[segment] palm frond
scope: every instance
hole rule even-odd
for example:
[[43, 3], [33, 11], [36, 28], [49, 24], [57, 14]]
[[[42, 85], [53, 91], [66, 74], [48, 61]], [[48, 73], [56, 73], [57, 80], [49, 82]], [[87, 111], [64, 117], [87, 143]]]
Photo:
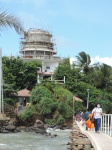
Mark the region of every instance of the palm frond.
[[0, 31], [2, 31], [2, 27], [8, 28], [8, 27], [12, 28], [12, 26], [19, 35], [21, 33], [24, 32], [24, 30], [22, 24], [18, 18], [14, 17], [14, 16], [7, 13], [7, 11], [3, 11], [3, 13], [0, 9]]

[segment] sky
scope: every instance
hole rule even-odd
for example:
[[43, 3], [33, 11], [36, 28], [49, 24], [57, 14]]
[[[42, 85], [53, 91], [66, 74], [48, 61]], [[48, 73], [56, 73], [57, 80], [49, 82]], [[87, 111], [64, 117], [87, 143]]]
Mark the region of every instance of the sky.
[[[0, 10], [7, 10], [8, 13], [12, 14], [20, 19], [26, 31], [27, 31], [31, 28], [35, 28], [47, 30], [53, 34], [53, 38], [56, 44], [55, 50], [57, 51], [57, 55], [63, 57], [70, 57], [73, 61], [79, 53], [83, 51], [90, 55], [92, 63], [100, 62], [105, 63], [112, 66], [112, 0], [0, 0]], [[2, 31], [0, 31], [0, 47], [2, 50], [2, 55], [8, 56], [12, 55], [16, 56], [19, 55], [20, 45], [20, 40], [21, 36], [16, 33], [14, 29], [9, 29], [2, 28]]]

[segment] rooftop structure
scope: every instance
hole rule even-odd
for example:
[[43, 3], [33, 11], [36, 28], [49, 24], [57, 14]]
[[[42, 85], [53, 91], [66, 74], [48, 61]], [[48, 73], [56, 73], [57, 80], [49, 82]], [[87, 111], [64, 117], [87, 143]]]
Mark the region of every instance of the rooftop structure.
[[30, 29], [29, 31], [24, 33], [24, 38], [22, 38], [20, 43], [21, 45], [20, 49], [20, 53], [21, 53], [23, 58], [25, 59], [26, 58], [41, 59], [49, 59], [56, 54], [58, 53], [54, 50], [54, 48], [55, 44], [54, 44], [52, 36], [52, 34], [51, 34], [47, 31], [46, 31], [39, 29]]

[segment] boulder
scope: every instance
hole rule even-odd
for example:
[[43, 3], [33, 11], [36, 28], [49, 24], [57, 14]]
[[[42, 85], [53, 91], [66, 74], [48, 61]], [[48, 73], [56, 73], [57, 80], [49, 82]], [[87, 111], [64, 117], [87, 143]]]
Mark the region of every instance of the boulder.
[[36, 124], [44, 124], [42, 121], [37, 119], [36, 122]]
[[46, 134], [47, 133], [46, 130], [38, 128], [37, 128], [35, 132], [35, 133]]
[[10, 125], [9, 123], [9, 125], [5, 127], [5, 129], [11, 131], [13, 131], [17, 128], [13, 125]]
[[91, 145], [91, 143], [89, 139], [87, 138], [82, 138], [78, 139], [74, 139], [76, 140], [74, 141], [76, 145], [83, 145], [81, 144], [86, 145]]
[[1, 131], [1, 133], [11, 133], [9, 131], [4, 129], [4, 130]]
[[37, 119], [35, 123], [34, 124], [34, 128], [37, 128], [44, 129], [44, 123], [42, 121]]

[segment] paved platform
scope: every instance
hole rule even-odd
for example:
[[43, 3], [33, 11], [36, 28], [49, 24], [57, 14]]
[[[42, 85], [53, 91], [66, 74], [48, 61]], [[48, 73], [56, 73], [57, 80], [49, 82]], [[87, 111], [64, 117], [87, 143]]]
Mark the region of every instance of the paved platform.
[[95, 149], [96, 150], [112, 150], [112, 137], [109, 136], [104, 134], [105, 133], [95, 133], [94, 129], [93, 131], [87, 131], [85, 130], [85, 126], [81, 126], [83, 125], [79, 122], [76, 122], [80, 129], [82, 133], [86, 135], [90, 140], [92, 144]]

